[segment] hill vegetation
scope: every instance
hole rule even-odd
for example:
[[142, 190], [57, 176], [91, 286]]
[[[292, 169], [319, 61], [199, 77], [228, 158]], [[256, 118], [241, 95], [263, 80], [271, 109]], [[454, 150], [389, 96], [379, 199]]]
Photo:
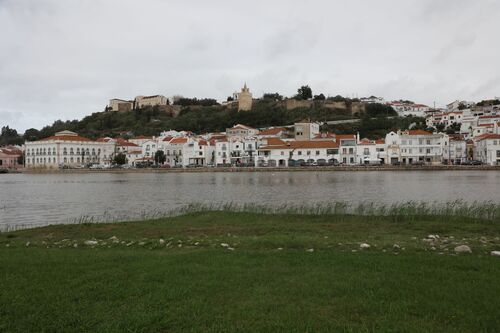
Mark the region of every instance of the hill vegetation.
[[195, 105], [183, 106], [178, 116], [174, 117], [159, 107], [148, 107], [128, 112], [96, 112], [80, 120], [56, 121], [51, 125], [44, 127], [40, 130], [32, 128], [27, 130], [23, 135], [18, 134], [15, 130], [7, 128], [2, 130], [0, 141], [4, 144], [21, 144], [24, 140], [31, 141], [37, 140], [54, 135], [57, 131], [68, 130], [76, 132], [83, 136], [94, 139], [105, 136], [115, 137], [119, 136], [126, 137], [140, 135], [157, 135], [162, 131], [171, 129], [191, 131], [197, 133], [220, 132], [239, 123], [258, 128], [273, 126], [285, 126], [304, 119], [320, 122], [353, 119], [360, 119], [357, 123], [329, 126], [324, 126], [323, 130], [327, 130], [337, 133], [353, 133], [360, 132], [361, 136], [378, 138], [383, 137], [388, 130], [400, 128], [406, 128], [413, 122], [423, 127], [423, 120], [419, 118], [397, 118], [395, 113], [389, 106], [377, 104], [366, 105], [365, 112], [360, 115], [351, 113], [349, 107], [350, 103], [346, 102], [347, 109], [340, 109], [325, 108], [320, 100], [316, 100], [310, 108], [299, 108], [291, 110], [286, 109], [280, 99], [270, 93], [267, 97], [255, 102], [251, 112], [238, 112], [235, 108], [219, 105], [208, 105], [210, 100], [203, 100]]

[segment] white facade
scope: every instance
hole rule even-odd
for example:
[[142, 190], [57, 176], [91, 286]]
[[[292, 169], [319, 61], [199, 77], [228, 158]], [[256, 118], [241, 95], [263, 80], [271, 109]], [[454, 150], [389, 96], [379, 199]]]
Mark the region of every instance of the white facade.
[[474, 159], [482, 162], [488, 165], [500, 165], [500, 134], [485, 134], [475, 140]]
[[57, 133], [51, 137], [37, 141], [25, 143], [26, 159], [26, 167], [31, 168], [58, 168], [66, 166], [71, 167], [76, 167], [89, 164], [108, 165], [111, 163], [115, 152], [115, 146], [114, 142], [99, 142], [78, 136], [75, 132], [63, 131]]
[[165, 163], [173, 167], [209, 166], [213, 164], [214, 147], [206, 140], [197, 138], [173, 138], [167, 143], [163, 145], [166, 159]]
[[412, 164], [417, 163], [435, 164], [442, 163], [443, 157], [443, 147], [448, 146], [448, 135], [441, 133], [437, 133], [435, 134], [420, 130], [408, 130], [388, 133], [385, 140], [387, 147], [388, 160], [392, 163]]

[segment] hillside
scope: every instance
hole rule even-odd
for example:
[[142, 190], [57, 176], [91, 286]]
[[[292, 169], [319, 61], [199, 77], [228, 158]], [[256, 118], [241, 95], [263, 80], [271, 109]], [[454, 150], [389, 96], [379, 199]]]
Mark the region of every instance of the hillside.
[[16, 133], [9, 132], [9, 137], [3, 141], [18, 143], [23, 140], [33, 141], [50, 136], [59, 131], [68, 130], [76, 132], [83, 136], [95, 139], [99, 137], [110, 136], [158, 135], [162, 131], [171, 129], [192, 131], [196, 133], [218, 132], [239, 123], [258, 128], [273, 126], [280, 126], [291, 125], [295, 122], [307, 119], [319, 122], [350, 119], [360, 119], [357, 123], [324, 126], [323, 130], [327, 130], [338, 133], [354, 133], [359, 132], [362, 136], [378, 138], [384, 136], [388, 130], [400, 128], [407, 128], [410, 124], [415, 122], [423, 126], [423, 120], [419, 118], [389, 118], [394, 116], [394, 112], [385, 105], [366, 105], [366, 111], [360, 115], [352, 115], [350, 109], [333, 109], [323, 107], [321, 103], [315, 103], [309, 108], [299, 108], [288, 111], [282, 104], [272, 100], [261, 100], [254, 103], [252, 111], [244, 112], [239, 112], [235, 109], [218, 105], [214, 106], [203, 106], [183, 107], [179, 115], [175, 117], [157, 107], [149, 107], [128, 112], [96, 112], [80, 120], [64, 121], [59, 120], [39, 130], [35, 129], [28, 129], [22, 137]]

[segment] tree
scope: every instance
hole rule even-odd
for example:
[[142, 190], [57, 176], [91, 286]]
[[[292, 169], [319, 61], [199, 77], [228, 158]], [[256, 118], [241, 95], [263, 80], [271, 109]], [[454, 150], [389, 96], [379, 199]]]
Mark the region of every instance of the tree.
[[154, 157], [155, 163], [156, 164], [164, 164], [166, 160], [166, 157], [163, 151], [161, 150], [157, 150]]
[[326, 98], [324, 94], [322, 93], [318, 94], [320, 95], [314, 95], [314, 100], [325, 100]]
[[297, 99], [303, 100], [307, 100], [312, 98], [313, 97], [312, 93], [312, 89], [307, 85], [303, 86], [302, 86], [298, 89], [298, 93], [296, 96]]
[[115, 155], [114, 159], [114, 163], [116, 163], [118, 165], [123, 165], [127, 163], [127, 160], [126, 155], [120, 152], [116, 155]]
[[445, 128], [445, 125], [441, 123], [439, 123], [435, 126], [438, 132], [442, 132]]
[[228, 96], [226, 101], [229, 102], [234, 101], [234, 98], [232, 96]]
[[278, 93], [264, 93], [263, 95], [263, 99], [273, 100], [275, 101], [279, 101], [283, 100], [283, 96]]

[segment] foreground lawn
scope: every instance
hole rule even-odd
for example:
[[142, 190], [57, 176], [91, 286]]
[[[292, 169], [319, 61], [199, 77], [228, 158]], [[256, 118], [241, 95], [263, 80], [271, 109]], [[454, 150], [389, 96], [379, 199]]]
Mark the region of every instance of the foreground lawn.
[[[500, 250], [500, 224], [473, 220], [451, 221], [437, 217], [419, 219], [412, 221], [393, 221], [387, 218], [335, 216], [264, 215], [244, 213], [209, 212], [153, 221], [95, 225], [55, 226], [0, 235], [0, 332], [333, 332], [500, 332], [500, 258], [491, 256], [491, 250]], [[466, 244], [473, 250], [471, 254], [455, 254], [454, 247]], [[370, 249], [359, 249], [362, 243], [370, 244]]]

